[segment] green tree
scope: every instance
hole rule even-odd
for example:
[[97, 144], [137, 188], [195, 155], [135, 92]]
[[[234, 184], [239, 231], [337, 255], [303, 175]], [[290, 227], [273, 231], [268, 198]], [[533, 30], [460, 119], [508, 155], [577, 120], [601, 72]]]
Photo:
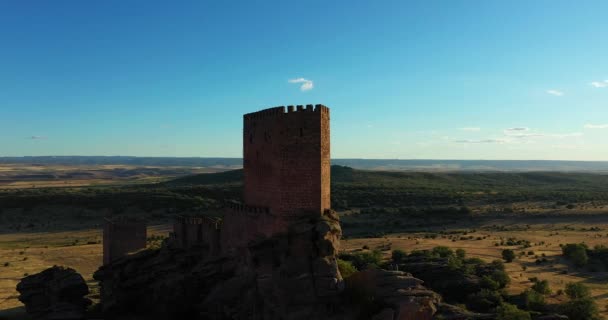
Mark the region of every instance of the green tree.
[[583, 267], [589, 262], [589, 258], [587, 254], [587, 246], [584, 244], [567, 244], [562, 247], [563, 256], [574, 263], [575, 266], [579, 267]]
[[571, 320], [597, 320], [602, 319], [599, 314], [599, 309], [597, 305], [594, 300], [590, 297], [574, 299], [566, 303], [561, 306], [561, 312], [567, 316]]
[[513, 305], [506, 303], [501, 304], [496, 310], [497, 316], [497, 320], [531, 320], [530, 313], [526, 311], [518, 309], [515, 305]]
[[588, 287], [581, 283], [576, 283], [572, 282], [567, 284], [566, 283], [565, 292], [571, 300], [572, 299], [577, 299], [590, 297], [591, 295], [590, 289]]
[[526, 309], [530, 310], [539, 311], [544, 310], [546, 305], [544, 296], [541, 294], [533, 290], [525, 290], [522, 294], [522, 296]]
[[353, 265], [350, 261], [346, 261], [341, 259], [337, 259], [337, 263], [340, 273], [344, 279], [346, 279], [350, 277], [350, 276], [358, 271]]
[[508, 263], [512, 262], [515, 258], [516, 256], [514, 251], [510, 249], [504, 249], [502, 252], [502, 258]]
[[546, 295], [551, 293], [551, 288], [550, 290], [549, 284], [547, 280], [539, 280], [541, 281], [537, 281], [533, 284], [532, 289], [533, 290], [541, 294]]

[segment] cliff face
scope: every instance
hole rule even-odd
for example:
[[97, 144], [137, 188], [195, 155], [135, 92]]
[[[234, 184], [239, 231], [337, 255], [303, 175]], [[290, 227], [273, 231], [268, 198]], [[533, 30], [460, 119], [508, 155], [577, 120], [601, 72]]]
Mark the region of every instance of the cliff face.
[[199, 317], [206, 319], [265, 319], [288, 318], [292, 319], [321, 318], [330, 313], [331, 303], [337, 303], [344, 284], [336, 263], [336, 257], [341, 231], [337, 216], [331, 213], [316, 221], [294, 221], [287, 233], [250, 242], [249, 246], [229, 256], [211, 256], [204, 248], [178, 249], [167, 243], [160, 250], [143, 252], [120, 259], [111, 264], [101, 267], [93, 277], [101, 282], [102, 308], [106, 314], [146, 314], [162, 318], [178, 316]]
[[287, 233], [253, 241], [247, 246], [230, 255], [212, 256], [202, 248], [178, 249], [167, 243], [160, 250], [143, 252], [123, 258], [101, 268], [95, 273], [94, 278], [101, 282], [102, 310], [107, 315], [139, 315], [148, 318], [166, 319], [175, 318], [202, 319], [307, 319], [359, 319], [363, 318], [388, 319], [434, 319], [440, 304], [440, 297], [435, 293], [423, 287], [421, 281], [404, 272], [373, 270], [359, 273], [348, 280], [348, 289], [339, 271], [336, 261], [341, 231], [337, 215], [330, 211], [319, 219], [313, 220], [304, 219], [291, 223]]

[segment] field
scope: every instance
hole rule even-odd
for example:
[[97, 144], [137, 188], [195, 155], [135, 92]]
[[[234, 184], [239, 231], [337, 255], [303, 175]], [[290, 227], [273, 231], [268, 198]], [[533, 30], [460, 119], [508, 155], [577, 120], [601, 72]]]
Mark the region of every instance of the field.
[[[605, 308], [608, 303], [608, 272], [580, 272], [561, 257], [561, 244], [586, 242], [590, 247], [608, 243], [608, 215], [600, 216], [575, 218], [567, 217], [516, 219], [493, 218], [480, 221], [473, 226], [469, 224], [456, 224], [442, 228], [431, 229], [426, 232], [412, 232], [391, 234], [377, 238], [351, 238], [342, 241], [342, 249], [348, 252], [361, 250], [365, 246], [371, 250], [376, 249], [384, 250], [385, 258], [390, 258], [391, 250], [399, 249], [407, 251], [429, 249], [440, 246], [466, 250], [467, 256], [480, 258], [488, 262], [501, 258], [502, 249], [513, 249], [518, 256], [512, 263], [506, 263], [506, 268], [511, 278], [511, 283], [507, 289], [509, 293], [516, 294], [530, 288], [533, 284], [529, 279], [533, 277], [549, 281], [553, 293], [547, 302], [562, 302], [566, 300], [565, 296], [555, 294], [559, 289], [563, 289], [567, 282], [583, 282], [592, 289], [593, 296], [603, 312], [602, 316], [608, 316], [608, 312]], [[530, 241], [531, 247], [499, 245], [508, 238]], [[535, 260], [546, 258], [546, 263], [537, 264]], [[520, 257], [520, 252], [526, 253]]]
[[0, 164], [0, 189], [48, 188], [53, 187], [69, 187], [102, 186], [132, 184], [154, 183], [181, 176], [197, 173], [217, 172], [221, 169], [201, 167], [166, 167], [123, 165], [68, 165], [62, 164], [42, 165], [18, 163]]
[[[392, 250], [401, 249], [408, 252], [440, 246], [466, 250], [468, 256], [490, 261], [501, 258], [501, 250], [511, 248], [518, 254], [514, 262], [505, 264], [512, 281], [507, 290], [514, 294], [530, 288], [532, 276], [548, 281], [554, 293], [547, 299], [554, 302], [566, 301], [564, 295], [556, 294], [566, 283], [582, 281], [591, 287], [593, 296], [606, 316], [605, 307], [608, 302], [608, 272], [581, 272], [562, 258], [560, 244], [583, 242], [590, 246], [608, 243], [608, 176], [604, 174], [547, 172], [466, 172], [389, 172], [356, 170], [335, 165], [332, 169], [332, 205], [341, 215], [344, 237], [342, 245], [344, 251], [360, 251], [364, 246], [381, 250], [388, 259]], [[173, 215], [186, 212], [220, 214], [221, 200], [240, 200], [242, 184], [242, 170], [227, 171], [223, 168], [157, 167], [99, 165], [57, 166], [0, 165], [0, 319], [24, 319], [22, 304], [16, 299], [15, 286], [24, 275], [36, 273], [56, 264], [72, 267], [83, 275], [91, 287], [91, 299], [96, 300], [98, 288], [91, 275], [102, 264], [101, 223], [104, 216], [119, 214], [145, 217], [149, 222], [151, 235], [167, 235]], [[530, 246], [507, 246], [508, 238], [529, 242]]]
[[[101, 266], [103, 250], [101, 242], [102, 234], [101, 229], [89, 229], [85, 230], [54, 232], [0, 234], [0, 319], [8, 318], [23, 319], [24, 315], [22, 304], [17, 300], [18, 293], [15, 289], [17, 284], [22, 277], [28, 274], [33, 274], [55, 265], [69, 266], [83, 275], [91, 291], [90, 297], [93, 301], [97, 300], [98, 287], [97, 282], [92, 279], [92, 274]], [[148, 227], [148, 236], [162, 235], [166, 236], [170, 229], [169, 225]], [[157, 245], [155, 242], [149, 245]]]

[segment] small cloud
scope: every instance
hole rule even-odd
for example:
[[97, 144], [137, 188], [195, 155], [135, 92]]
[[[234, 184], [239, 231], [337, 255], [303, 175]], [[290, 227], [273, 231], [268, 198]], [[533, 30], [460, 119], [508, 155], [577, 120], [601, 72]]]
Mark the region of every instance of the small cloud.
[[473, 132], [477, 132], [481, 130], [481, 128], [477, 127], [464, 127], [459, 129], [463, 131]]
[[608, 124], [588, 124], [584, 125], [584, 128], [589, 129], [608, 129]]
[[505, 139], [491, 139], [473, 140], [466, 139], [464, 140], [455, 140], [454, 142], [458, 143], [473, 144], [477, 144], [496, 143], [504, 143], [509, 142]]
[[162, 129], [169, 129], [173, 127], [171, 124], [161, 124], [160, 127]]
[[559, 90], [550, 89], [552, 90], [547, 90], [546, 93], [551, 95], [558, 96], [562, 96], [565, 94], [561, 91], [557, 91]]
[[366, 127], [368, 128], [372, 128], [375, 127], [371, 124], [367, 124]]
[[608, 87], [608, 80], [603, 80], [605, 81], [595, 81], [590, 83], [591, 86], [597, 88], [601, 88]]
[[526, 132], [530, 130], [529, 128], [525, 127], [511, 127], [513, 128], [508, 128], [504, 130], [504, 132], [506, 135], [521, 134], [522, 132]]
[[48, 138], [44, 136], [31, 136], [26, 139], [35, 140], [44, 140]]
[[303, 91], [308, 91], [313, 89], [314, 85], [312, 80], [310, 80], [303, 78], [297, 78], [295, 79], [291, 79], [287, 81], [290, 83], [301, 83], [300, 90]]

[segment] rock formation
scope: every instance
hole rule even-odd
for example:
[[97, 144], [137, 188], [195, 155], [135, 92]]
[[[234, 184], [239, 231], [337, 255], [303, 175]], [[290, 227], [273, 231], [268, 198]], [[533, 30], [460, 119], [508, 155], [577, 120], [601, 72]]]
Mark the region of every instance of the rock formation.
[[129, 314], [160, 319], [184, 318], [191, 319], [307, 319], [357, 319], [366, 318], [399, 320], [434, 319], [443, 309], [448, 319], [480, 319], [451, 306], [443, 305], [438, 294], [422, 286], [422, 281], [405, 272], [378, 270], [369, 270], [355, 274], [345, 282], [341, 277], [336, 261], [341, 231], [337, 215], [330, 211], [320, 219], [302, 219], [291, 224], [287, 233], [250, 242], [247, 248], [234, 255], [211, 256], [206, 247], [180, 248], [167, 241], [160, 250], [149, 250], [125, 257], [100, 268], [93, 277], [101, 282], [102, 311], [108, 316], [125, 315]]
[[25, 305], [27, 313], [35, 319], [60, 319], [71, 320], [84, 319], [86, 309], [92, 302], [84, 297], [90, 292], [82, 276], [73, 269], [55, 266], [37, 274], [28, 276], [22, 279], [17, 286], [17, 290], [20, 294], [19, 299]]

